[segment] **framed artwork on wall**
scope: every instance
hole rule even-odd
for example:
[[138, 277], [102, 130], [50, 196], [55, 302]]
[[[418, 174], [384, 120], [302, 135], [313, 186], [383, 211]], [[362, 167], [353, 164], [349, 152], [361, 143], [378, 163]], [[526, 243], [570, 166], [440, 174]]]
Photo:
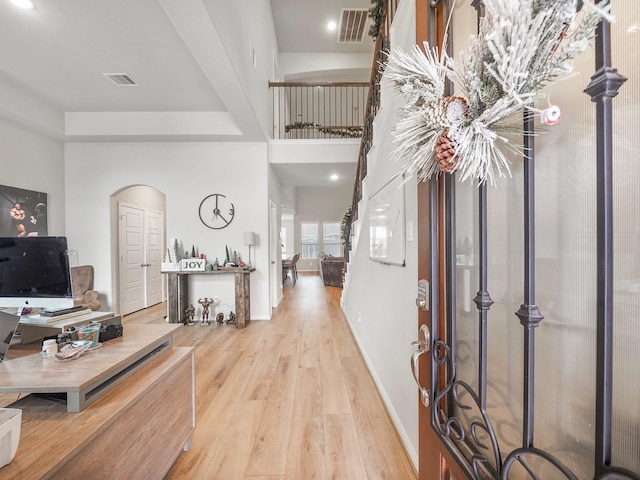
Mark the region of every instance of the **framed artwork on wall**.
[[0, 236], [10, 237], [11, 236], [48, 236], [47, 215], [47, 194], [42, 192], [33, 191], [9, 186], [0, 185]]
[[398, 174], [370, 197], [369, 204], [370, 250], [369, 258], [375, 262], [405, 267], [405, 212], [404, 175]]

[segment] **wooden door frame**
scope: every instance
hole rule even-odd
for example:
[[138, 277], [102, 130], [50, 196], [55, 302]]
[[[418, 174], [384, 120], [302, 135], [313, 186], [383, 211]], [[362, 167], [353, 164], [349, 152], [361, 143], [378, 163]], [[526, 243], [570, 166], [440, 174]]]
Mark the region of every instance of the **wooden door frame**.
[[[423, 325], [431, 327], [432, 317], [437, 318], [438, 332], [446, 332], [446, 290], [438, 287], [445, 285], [446, 260], [445, 233], [447, 229], [445, 203], [446, 184], [442, 176], [438, 179], [419, 183], [417, 191], [418, 245], [418, 279], [430, 279], [432, 293], [428, 312], [418, 308], [418, 332]], [[419, 433], [418, 437], [419, 473], [419, 480], [451, 479], [462, 479], [467, 477], [431, 426], [431, 408], [424, 407], [419, 401]], [[431, 8], [428, 1], [418, 1], [416, 3], [416, 44], [422, 46], [426, 41], [442, 50], [448, 12], [448, 2], [440, 0], [437, 5]], [[432, 378], [431, 365], [427, 354], [419, 358], [418, 370], [421, 385], [430, 386]], [[430, 18], [430, 8], [434, 15]], [[432, 335], [431, 346], [434, 339]]]

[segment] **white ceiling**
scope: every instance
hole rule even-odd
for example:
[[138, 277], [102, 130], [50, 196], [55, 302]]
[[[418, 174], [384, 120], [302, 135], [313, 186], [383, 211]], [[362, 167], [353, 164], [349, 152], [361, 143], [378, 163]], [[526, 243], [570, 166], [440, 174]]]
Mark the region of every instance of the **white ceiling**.
[[[308, 163], [286, 164], [272, 164], [272, 168], [283, 186], [310, 187], [353, 186], [356, 172], [356, 163], [343, 163]], [[337, 180], [331, 180], [331, 175], [337, 175]]]
[[[211, 20], [211, 12], [225, 7], [226, 0], [118, 0], [98, 1], [76, 0], [35, 0], [36, 10], [22, 11], [6, 0], [0, 0], [0, 83], [10, 98], [0, 101], [0, 115], [46, 131], [67, 141], [179, 141], [187, 139], [178, 135], [150, 136], [142, 129], [136, 137], [121, 138], [116, 132], [112, 135], [92, 135], [88, 126], [97, 116], [104, 123], [109, 114], [140, 118], [155, 113], [205, 116], [210, 125], [227, 125], [214, 135], [190, 135], [188, 141], [255, 141], [265, 139], [247, 96], [237, 80], [237, 71], [219, 58], [222, 50], [219, 31]], [[362, 44], [338, 44], [336, 32], [328, 33], [325, 26], [329, 20], [339, 21], [341, 8], [370, 8], [370, 0], [270, 0], [279, 53], [373, 53], [373, 42], [367, 34]], [[314, 185], [313, 178], [319, 178], [319, 165], [308, 166], [290, 165], [290, 171], [281, 166], [276, 171], [283, 186]], [[128, 73], [141, 87], [115, 87], [102, 73]], [[328, 74], [338, 81], [345, 78], [345, 72], [333, 71]], [[60, 121], [59, 132], [49, 126]], [[255, 2], [255, 8], [264, 7], [263, 2]], [[331, 165], [322, 168], [330, 171]]]
[[[350, 9], [371, 8], [371, 0], [271, 0], [271, 3], [280, 52], [317, 52], [352, 53], [373, 53], [373, 40], [367, 34], [362, 43], [343, 44], [337, 44], [337, 32], [330, 32], [325, 28], [329, 21], [339, 22], [341, 9]], [[368, 31], [368, 26], [364, 31]]]

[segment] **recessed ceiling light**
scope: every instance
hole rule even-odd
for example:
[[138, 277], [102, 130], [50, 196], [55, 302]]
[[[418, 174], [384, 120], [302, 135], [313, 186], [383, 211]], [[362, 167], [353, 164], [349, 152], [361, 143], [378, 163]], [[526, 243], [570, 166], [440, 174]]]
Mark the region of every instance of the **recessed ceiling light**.
[[332, 31], [336, 30], [337, 26], [336, 22], [334, 21], [329, 21], [329, 23], [327, 25], [328, 30]]
[[331, 180], [334, 181], [338, 180], [339, 176], [336, 174], [332, 174], [330, 177]]
[[26, 9], [34, 9], [35, 5], [32, 0], [10, 0], [11, 2], [12, 3], [21, 8]]

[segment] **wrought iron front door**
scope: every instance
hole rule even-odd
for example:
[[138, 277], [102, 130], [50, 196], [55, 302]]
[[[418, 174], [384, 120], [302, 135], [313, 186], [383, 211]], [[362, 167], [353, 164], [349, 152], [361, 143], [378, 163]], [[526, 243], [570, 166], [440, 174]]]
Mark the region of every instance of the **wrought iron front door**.
[[[429, 436], [440, 439], [427, 448], [442, 450], [439, 458], [421, 448], [420, 479], [446, 478], [438, 458], [452, 459], [450, 478], [561, 479], [640, 479], [640, 323], [640, 164], [639, 159], [640, 79], [637, 53], [640, 49], [640, 5], [632, 1], [612, 1], [612, 10], [617, 22], [601, 26], [591, 48], [574, 62], [575, 75], [546, 89], [547, 98], [560, 106], [563, 121], [542, 131], [535, 115], [523, 113], [528, 158], [510, 157], [512, 175], [498, 179], [494, 185], [457, 182], [456, 175], [442, 174], [423, 189], [429, 209], [427, 275], [430, 290], [429, 341], [420, 346], [428, 373], [422, 372], [418, 379], [429, 391], [429, 407], [421, 407], [421, 417], [428, 418]], [[475, 29], [480, 2], [457, 2], [450, 29], [455, 50]], [[614, 58], [620, 73], [611, 66]]]

